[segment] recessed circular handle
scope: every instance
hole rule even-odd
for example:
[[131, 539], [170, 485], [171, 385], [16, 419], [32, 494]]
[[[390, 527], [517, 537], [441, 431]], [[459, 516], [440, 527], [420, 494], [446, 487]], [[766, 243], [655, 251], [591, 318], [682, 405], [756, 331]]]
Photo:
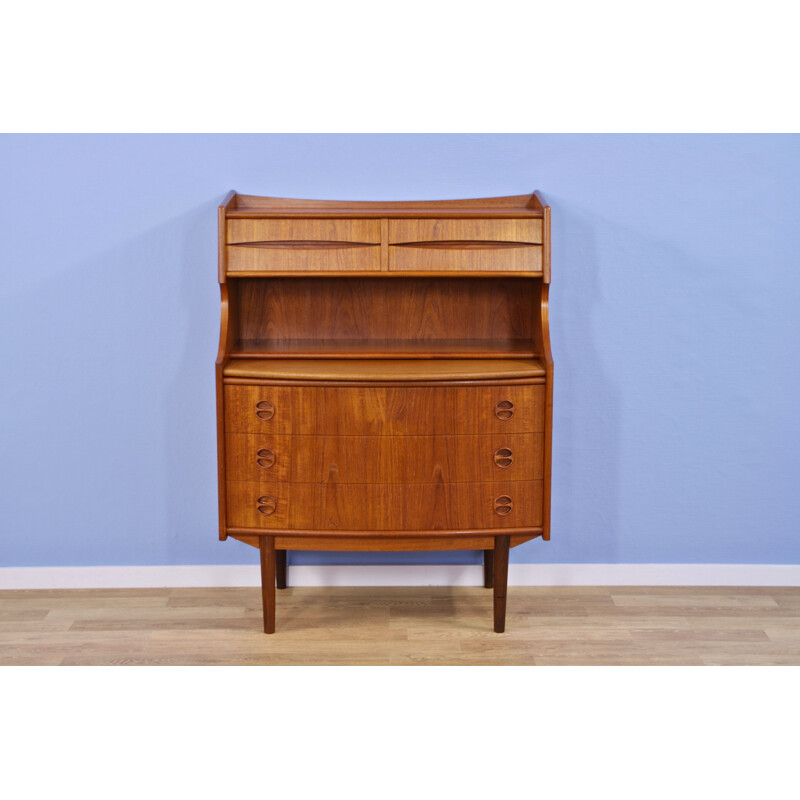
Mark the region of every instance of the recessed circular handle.
[[266, 516], [272, 515], [275, 511], [277, 506], [277, 499], [273, 496], [262, 496], [258, 498], [257, 504], [257, 508], [260, 513]]
[[271, 450], [267, 448], [262, 448], [257, 451], [257, 457], [256, 462], [260, 468], [270, 469], [275, 463], [276, 459], [275, 453]]
[[499, 496], [494, 501], [494, 511], [499, 515], [508, 515], [512, 510], [512, 499], [508, 496]]
[[511, 466], [513, 459], [513, 454], [510, 448], [499, 448], [494, 455], [494, 460], [497, 467], [504, 468]]
[[514, 404], [509, 401], [501, 401], [496, 404], [495, 409], [495, 416], [501, 420], [508, 420], [514, 415]]
[[274, 404], [269, 401], [259, 401], [256, 405], [256, 416], [263, 420], [269, 420], [274, 416], [275, 410]]

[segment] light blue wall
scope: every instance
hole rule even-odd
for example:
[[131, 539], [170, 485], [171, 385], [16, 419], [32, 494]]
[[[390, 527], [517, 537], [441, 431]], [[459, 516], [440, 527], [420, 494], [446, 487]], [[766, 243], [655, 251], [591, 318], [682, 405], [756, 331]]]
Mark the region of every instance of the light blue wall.
[[[0, 489], [0, 564], [8, 566], [253, 563], [257, 553], [239, 542], [217, 542], [214, 362], [218, 336], [219, 299], [216, 278], [216, 207], [228, 189], [254, 194], [335, 199], [433, 199], [543, 192], [553, 211], [552, 347], [556, 364], [552, 542], [533, 541], [511, 552], [516, 562], [672, 562], [799, 563], [800, 549], [800, 136], [774, 135], [7, 135], [0, 137], [2, 291]], [[294, 554], [294, 562], [476, 561], [476, 553], [446, 554]]]

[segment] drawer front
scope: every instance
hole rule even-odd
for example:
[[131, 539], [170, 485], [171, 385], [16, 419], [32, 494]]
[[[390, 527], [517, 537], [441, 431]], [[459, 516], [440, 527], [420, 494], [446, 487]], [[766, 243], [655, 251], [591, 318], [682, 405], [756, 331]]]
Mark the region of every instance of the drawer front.
[[227, 227], [227, 255], [229, 271], [339, 271], [380, 270], [380, 220], [317, 219], [275, 220], [270, 219], [252, 220], [228, 220]]
[[475, 219], [424, 219], [420, 220], [389, 220], [389, 270], [419, 270], [530, 271], [539, 273], [542, 269], [542, 221], [533, 219], [503, 219], [497, 220]]
[[225, 387], [225, 429], [232, 433], [266, 433], [388, 436], [543, 432], [544, 428], [544, 385], [521, 384], [508, 386], [455, 387], [305, 387], [229, 385]]
[[293, 436], [282, 434], [231, 434], [226, 439], [227, 474], [228, 480], [257, 482], [268, 481], [325, 483], [437, 483], [502, 482], [543, 479], [543, 433], [473, 435], [466, 436]]
[[232, 480], [227, 486], [228, 525], [232, 527], [295, 530], [346, 531], [415, 531], [493, 529], [539, 527], [542, 523], [543, 481], [521, 481], [502, 483], [382, 484], [256, 483]]

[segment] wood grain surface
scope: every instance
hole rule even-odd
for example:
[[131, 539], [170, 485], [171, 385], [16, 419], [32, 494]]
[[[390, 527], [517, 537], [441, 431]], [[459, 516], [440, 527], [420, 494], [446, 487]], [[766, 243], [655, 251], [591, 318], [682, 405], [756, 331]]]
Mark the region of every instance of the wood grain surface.
[[504, 434], [481, 434], [465, 436], [303, 436], [230, 433], [227, 437], [227, 475], [229, 480], [307, 482], [373, 483], [502, 482], [544, 478], [544, 433]]
[[495, 270], [540, 272], [542, 268], [542, 221], [537, 219], [502, 220], [490, 219], [418, 219], [418, 220], [389, 220], [389, 270], [482, 271]]
[[291, 587], [291, 563], [288, 570], [289, 588], [277, 593], [276, 636], [263, 636], [260, 588], [191, 588], [0, 591], [0, 665], [659, 665], [800, 665], [800, 587], [509, 587], [505, 634], [492, 632], [492, 591], [481, 587]]
[[454, 346], [463, 340], [474, 351], [492, 353], [494, 342], [505, 348], [508, 341], [526, 343], [531, 356], [535, 321], [531, 311], [540, 292], [541, 280], [533, 278], [511, 278], [504, 280], [485, 278], [466, 278], [456, 281], [446, 278], [417, 278], [399, 277], [392, 281], [353, 277], [349, 278], [327, 277], [324, 281], [283, 277], [270, 279], [245, 278], [237, 280], [231, 301], [239, 312], [235, 338], [240, 341], [264, 341], [261, 351], [268, 353], [287, 341], [295, 343], [310, 339], [324, 353], [332, 350], [325, 342], [336, 341], [340, 352], [347, 356], [349, 342], [355, 342], [357, 352], [370, 342], [373, 351], [380, 354], [382, 342], [393, 343], [387, 348], [390, 354], [401, 343], [414, 352], [434, 355]]
[[[354, 530], [391, 531], [514, 528], [541, 526], [542, 520], [542, 480], [496, 483], [366, 484], [328, 483], [300, 483], [229, 481], [227, 490], [228, 524], [236, 528], [293, 529], [348, 532]], [[496, 499], [505, 497], [511, 498], [510, 511], [496, 511]]]
[[466, 547], [486, 551], [491, 565], [495, 632], [504, 631], [508, 548], [549, 531], [552, 377], [546, 291], [550, 280], [550, 215], [540, 194], [425, 202], [341, 202], [248, 196], [229, 192], [219, 210], [219, 276], [222, 304], [219, 353], [216, 364], [220, 534], [260, 548], [264, 632], [274, 633], [276, 618], [275, 584], [285, 584], [285, 550], [327, 543], [338, 548], [409, 549], [420, 546]]
[[370, 359], [333, 359], [329, 358], [305, 359], [247, 359], [243, 358], [227, 362], [223, 370], [224, 376], [268, 380], [333, 381], [392, 381], [399, 382], [430, 381], [445, 382], [459, 380], [485, 381], [512, 378], [544, 378], [544, 366], [538, 358], [523, 358], [507, 359], [499, 358], [477, 359], [473, 358], [453, 359], [440, 358], [432, 359], [400, 359], [396, 358]]
[[439, 201], [344, 201], [254, 196], [236, 194], [227, 198], [229, 219], [246, 218], [286, 218], [347, 217], [373, 218], [446, 217], [469, 218], [543, 218], [545, 206], [539, 193], [528, 195], [459, 199]]
[[[226, 386], [224, 391], [226, 431], [233, 433], [277, 433], [311, 435], [418, 435], [520, 433], [540, 432], [544, 430], [545, 386], [539, 385], [456, 387], [382, 388], [255, 386]], [[272, 405], [275, 413], [268, 419], [260, 418], [258, 410], [259, 403]], [[512, 408], [497, 410], [500, 404], [510, 404]], [[512, 416], [502, 419], [496, 415], [510, 412]]]
[[227, 221], [227, 270], [232, 271], [265, 270], [333, 271], [342, 270], [380, 270], [381, 225], [378, 220], [341, 219], [235, 220]]
[[[409, 551], [422, 552], [440, 550], [469, 550], [482, 549], [486, 552], [493, 550], [495, 545], [495, 535], [487, 535], [485, 531], [431, 531], [422, 533], [414, 531], [408, 534], [402, 531], [360, 532], [300, 531], [259, 531], [254, 528], [229, 528], [229, 536], [257, 549], [261, 547], [261, 540], [264, 535], [274, 535], [277, 547], [288, 550], [379, 551]], [[513, 547], [541, 536], [541, 527], [522, 529], [506, 529], [510, 536], [510, 543]], [[285, 552], [277, 548], [275, 552]]]

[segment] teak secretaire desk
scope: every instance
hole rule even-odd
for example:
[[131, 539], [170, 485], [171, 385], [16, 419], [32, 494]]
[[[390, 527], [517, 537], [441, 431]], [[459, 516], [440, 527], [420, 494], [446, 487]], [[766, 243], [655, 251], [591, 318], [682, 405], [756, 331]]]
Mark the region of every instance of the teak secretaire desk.
[[550, 210], [539, 195], [428, 202], [331, 202], [238, 195], [231, 191], [219, 211], [219, 277], [222, 305], [220, 346], [216, 366], [217, 383], [220, 538], [232, 537], [260, 548], [265, 632], [275, 631], [275, 586], [286, 587], [286, 550], [401, 551], [483, 549], [485, 585], [494, 589], [494, 631], [504, 631], [509, 548], [538, 536], [549, 539], [550, 469], [553, 364], [549, 346]]

